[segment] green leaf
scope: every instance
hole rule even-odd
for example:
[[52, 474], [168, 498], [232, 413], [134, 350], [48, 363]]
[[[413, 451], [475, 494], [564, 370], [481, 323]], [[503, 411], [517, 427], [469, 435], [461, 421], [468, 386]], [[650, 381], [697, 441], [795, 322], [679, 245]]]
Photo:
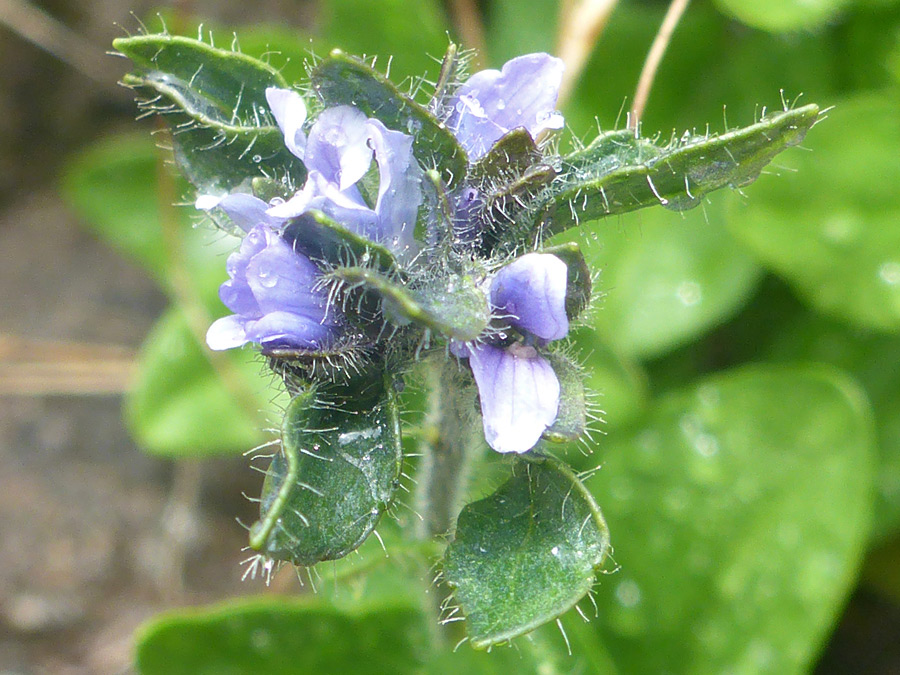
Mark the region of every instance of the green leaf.
[[385, 77], [363, 62], [335, 49], [330, 55], [316, 66], [311, 73], [312, 86], [328, 105], [354, 105], [369, 116], [377, 118], [388, 128], [414, 135], [413, 154], [422, 166], [428, 168], [435, 167], [440, 170], [442, 179], [452, 188], [465, 176], [467, 165], [466, 154], [451, 132], [426, 109], [404, 94]]
[[[220, 314], [224, 309], [218, 295], [218, 287], [227, 277], [223, 268], [224, 257], [239, 246], [239, 240], [207, 227], [195, 227], [191, 218], [197, 212], [192, 208], [173, 207], [167, 212], [160, 205], [165, 198], [160, 189], [160, 172], [170, 170], [162, 165], [164, 156], [146, 134], [107, 137], [73, 159], [65, 169], [62, 187], [63, 194], [89, 228], [117, 250], [142, 266], [167, 290], [171, 290], [174, 259], [184, 265], [189, 279], [200, 300], [213, 313]], [[181, 194], [186, 185], [176, 180], [176, 194]], [[171, 228], [174, 235], [167, 238], [165, 228]], [[174, 222], [163, 222], [172, 217]]]
[[353, 551], [371, 534], [390, 502], [399, 480], [402, 456], [396, 395], [391, 383], [378, 381], [347, 387], [331, 385], [308, 389], [294, 397], [285, 414], [282, 430], [282, 451], [274, 456], [267, 473], [260, 505], [260, 520], [251, 528], [250, 546], [267, 558], [289, 561], [298, 566], [311, 566], [320, 561], [338, 559]]
[[599, 140], [599, 153], [593, 146], [563, 159], [563, 170], [548, 195], [538, 207], [534, 221], [548, 233], [560, 232], [581, 222], [659, 204], [671, 210], [682, 211], [699, 206], [704, 195], [724, 187], [739, 188], [755, 181], [764, 167], [777, 155], [788, 147], [799, 144], [820, 115], [817, 105], [808, 105], [796, 109], [770, 114], [751, 126], [717, 135], [686, 135], [664, 147], [653, 148], [645, 139], [634, 139], [620, 133], [602, 135]]
[[878, 469], [873, 538], [877, 543], [900, 531], [900, 337], [880, 335], [861, 329], [850, 328], [810, 313], [801, 313], [779, 323], [773, 337], [773, 343], [765, 348], [767, 358], [782, 361], [813, 361], [831, 364], [850, 372], [863, 386], [875, 412], [878, 442]]
[[645, 427], [628, 436], [611, 437], [603, 450], [603, 467], [591, 487], [617, 537], [614, 557], [621, 570], [599, 587], [596, 600], [602, 611], [596, 627], [622, 673], [662, 672], [673, 668], [698, 675], [728, 672], [806, 673], [853, 587], [869, 530], [873, 484], [873, 449], [871, 417], [865, 397], [852, 380], [826, 367], [751, 367], [712, 377], [685, 391], [666, 396], [657, 403]]
[[[582, 362], [588, 409], [600, 418], [601, 423], [588, 425], [590, 431], [607, 432], [629, 426], [642, 415], [646, 408], [649, 398], [647, 377], [639, 365], [624, 357], [597, 336], [596, 331], [589, 328], [577, 328], [569, 334]], [[602, 436], [599, 445], [591, 443], [591, 447], [602, 447]]]
[[750, 26], [774, 32], [809, 29], [821, 26], [835, 17], [846, 7], [853, 4], [853, 0], [715, 0], [719, 8]]
[[487, 42], [487, 51], [493, 66], [499, 68], [505, 61], [523, 54], [541, 51], [552, 53], [556, 51], [554, 38], [559, 10], [559, 0], [494, 0], [485, 6], [486, 16], [485, 38]]
[[269, 111], [265, 96], [266, 87], [287, 87], [286, 83], [277, 70], [265, 63], [241, 53], [219, 49], [190, 38], [166, 35], [142, 35], [114, 40], [113, 46], [134, 62], [136, 73], [125, 76], [124, 83], [137, 89], [144, 111], [167, 116], [172, 129], [176, 159], [187, 178], [199, 189], [207, 192], [228, 190], [250, 178], [261, 175], [278, 176], [295, 185], [303, 184], [306, 168], [285, 147], [282, 134]]
[[761, 181], [745, 204], [735, 204], [728, 214], [728, 224], [733, 234], [751, 249], [761, 262], [788, 281], [806, 301], [822, 312], [863, 327], [900, 331], [900, 229], [896, 225], [900, 216], [900, 195], [895, 186], [900, 183], [900, 165], [896, 160], [896, 148], [900, 146], [900, 105], [888, 96], [869, 94], [839, 102], [816, 134], [811, 153], [794, 153], [783, 161], [790, 173]]
[[234, 601], [210, 608], [177, 611], [155, 618], [141, 628], [137, 636], [136, 665], [141, 675], [249, 675], [253, 673], [272, 675], [292, 675], [299, 673], [409, 674], [421, 672], [423, 648], [427, 645], [427, 632], [421, 613], [412, 608], [402, 606], [386, 607], [366, 613], [348, 614], [311, 600], [279, 597]]
[[607, 343], [625, 356], [641, 358], [655, 357], [691, 340], [726, 319], [750, 298], [759, 277], [759, 268], [722, 226], [723, 200], [729, 195], [719, 195], [703, 208], [677, 216], [665, 210], [653, 209], [623, 216], [618, 225], [607, 227], [602, 238], [582, 237], [581, 246], [589, 268], [602, 270], [598, 286], [606, 291], [593, 318], [593, 326]]
[[464, 341], [475, 340], [489, 324], [490, 310], [485, 296], [470, 276], [451, 275], [437, 278], [423, 288], [412, 291], [373, 270], [361, 267], [340, 267], [329, 273], [336, 279], [351, 286], [360, 286], [381, 296], [384, 315], [391, 322], [401, 325], [414, 321], [449, 338]]
[[588, 414], [584, 383], [584, 373], [582, 369], [566, 356], [557, 352], [548, 354], [548, 359], [560, 384], [559, 406], [556, 421], [542, 433], [542, 438], [557, 443], [563, 443], [580, 439], [585, 432], [588, 421]]
[[477, 648], [485, 648], [527, 633], [571, 609], [593, 587], [595, 571], [601, 567], [609, 551], [609, 534], [598, 506], [579, 480], [568, 468], [554, 460], [543, 459], [517, 464], [512, 478], [489, 497], [465, 506], [459, 516], [454, 540], [447, 548], [443, 564], [443, 575], [463, 611], [471, 644]]
[[[130, 432], [143, 448], [153, 453], [171, 457], [243, 452], [261, 443], [267, 436], [261, 431], [267, 417], [272, 417], [285, 403], [283, 395], [272, 399], [271, 377], [264, 375], [261, 362], [246, 351], [212, 354], [195, 339], [182, 313], [170, 308], [150, 331], [141, 350], [138, 377], [125, 399], [125, 416]], [[225, 381], [209, 359], [217, 359], [231, 379]]]

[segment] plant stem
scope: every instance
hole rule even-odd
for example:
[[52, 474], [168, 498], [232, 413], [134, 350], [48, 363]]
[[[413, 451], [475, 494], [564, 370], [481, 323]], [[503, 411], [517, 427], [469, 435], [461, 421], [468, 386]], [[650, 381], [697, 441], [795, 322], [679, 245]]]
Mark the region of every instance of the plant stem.
[[451, 534], [468, 482], [472, 453], [478, 446], [478, 423], [475, 417], [475, 389], [463, 381], [461, 375], [453, 365], [438, 358], [432, 358], [426, 362], [429, 397], [429, 410], [424, 424], [422, 440], [423, 458], [418, 474], [418, 488], [417, 499], [418, 509], [423, 518], [421, 536], [426, 538]]
[[640, 75], [628, 124], [629, 128], [634, 129], [637, 136], [640, 123], [658, 67], [671, 39], [674, 31], [688, 5], [690, 0], [672, 0], [662, 23], [649, 51]]

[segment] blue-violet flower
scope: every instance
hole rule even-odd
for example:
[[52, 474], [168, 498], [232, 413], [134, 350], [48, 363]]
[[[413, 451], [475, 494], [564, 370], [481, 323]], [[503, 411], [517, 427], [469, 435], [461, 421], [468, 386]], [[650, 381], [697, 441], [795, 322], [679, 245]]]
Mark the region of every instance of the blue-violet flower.
[[322, 273], [307, 257], [297, 252], [271, 227], [259, 223], [244, 237], [239, 250], [229, 255], [227, 269], [230, 279], [221, 285], [219, 295], [224, 304], [236, 314], [216, 320], [210, 327], [206, 336], [208, 345], [215, 350], [229, 349], [251, 342], [270, 348], [320, 349], [340, 335], [340, 318], [335, 308], [328, 305], [326, 292], [316, 285]]
[[491, 448], [502, 453], [522, 453], [531, 449], [557, 417], [560, 393], [559, 381], [549, 361], [538, 349], [548, 342], [566, 337], [569, 327], [565, 304], [569, 269], [562, 260], [552, 254], [530, 253], [505, 266], [491, 279], [489, 294], [494, 316], [521, 333], [524, 339], [505, 346], [496, 346], [486, 342], [471, 342], [452, 345], [455, 354], [468, 358], [479, 393], [485, 437]]

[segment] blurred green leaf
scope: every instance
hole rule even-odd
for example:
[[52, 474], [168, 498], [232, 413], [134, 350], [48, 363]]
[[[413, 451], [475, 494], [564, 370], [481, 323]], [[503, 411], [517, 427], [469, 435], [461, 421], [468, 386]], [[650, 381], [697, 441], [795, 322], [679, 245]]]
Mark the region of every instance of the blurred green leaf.
[[812, 152], [794, 152], [784, 158], [785, 174], [759, 181], [744, 204], [733, 202], [726, 221], [732, 233], [755, 252], [761, 262], [786, 279], [810, 304], [825, 313], [867, 328], [900, 331], [900, 195], [900, 164], [896, 160], [900, 143], [900, 104], [885, 94], [872, 94], [841, 101], [807, 142]]
[[[171, 307], [149, 333], [141, 350], [139, 374], [125, 400], [125, 416], [130, 432], [143, 448], [156, 454], [178, 456], [245, 452], [267, 438], [261, 429], [266, 419], [277, 419], [286, 402], [286, 394], [275, 396], [272, 389], [272, 376], [265, 373], [261, 362], [246, 351], [210, 354], [206, 346], [198, 343], [181, 312]], [[229, 373], [236, 381], [226, 382], [211, 365], [210, 357], [224, 360]], [[235, 396], [235, 388], [239, 389], [241, 396]]]
[[609, 554], [609, 534], [599, 508], [571, 470], [554, 460], [542, 459], [516, 464], [512, 477], [492, 495], [464, 507], [459, 516], [454, 539], [446, 550], [443, 563], [443, 575], [463, 613], [470, 642], [475, 648], [486, 648], [524, 634], [556, 618], [573, 607], [593, 587], [595, 574]]
[[599, 285], [606, 293], [595, 314], [594, 326], [603, 339], [625, 356], [643, 358], [657, 356], [696, 337], [734, 313], [751, 296], [759, 275], [759, 268], [722, 227], [723, 200], [728, 195], [719, 195], [704, 207], [678, 215], [659, 208], [622, 215], [616, 223], [612, 219], [584, 226], [593, 233], [580, 239], [590, 269], [601, 270]]
[[[569, 334], [577, 350], [577, 360], [583, 364], [589, 410], [604, 421], [600, 425], [589, 424], [589, 429], [603, 433], [622, 428], [634, 422], [645, 410], [648, 400], [648, 381], [640, 366], [618, 354], [590, 328], [578, 328]], [[605, 440], [600, 436], [591, 447], [596, 447], [595, 443], [603, 444]], [[602, 307], [602, 300], [597, 304]]]
[[[218, 287], [227, 277], [224, 270], [225, 257], [239, 245], [239, 240], [204, 227], [194, 227], [191, 221], [194, 209], [166, 205], [164, 215], [162, 203], [167, 197], [160, 193], [159, 172], [170, 169], [161, 165], [166, 154], [155, 147], [149, 135], [143, 134], [108, 137], [72, 159], [64, 171], [62, 185], [63, 194], [89, 228], [117, 250], [137, 262], [155, 277], [164, 289], [171, 290], [173, 257], [183, 263], [194, 290], [205, 306], [218, 315], [225, 311], [218, 297]], [[182, 194], [188, 187], [179, 179], [176, 183], [177, 194]], [[174, 231], [167, 242], [166, 227]], [[164, 216], [176, 221], [164, 224]]]
[[320, 5], [322, 25], [317, 42], [326, 54], [336, 46], [351, 54], [379, 56], [378, 65], [384, 70], [390, 62], [391, 80], [405, 86], [404, 79], [421, 77], [426, 71], [437, 72], [436, 62], [444, 53], [449, 42], [447, 25], [441, 3], [436, 0], [380, 0], [376, 5], [369, 0], [331, 0]]
[[551, 53], [556, 53], [555, 36], [560, 4], [559, 0], [492, 0], [486, 7], [485, 33], [487, 53], [491, 63], [483, 66], [499, 68], [506, 61], [523, 54], [541, 51]]
[[717, 6], [730, 15], [753, 27], [775, 32], [816, 28], [824, 24], [835, 17], [845, 8], [853, 4], [853, 0], [716, 0]]
[[345, 614], [318, 602], [279, 597], [238, 601], [200, 610], [183, 610], [160, 616], [144, 626], [137, 637], [137, 669], [143, 675], [270, 675], [308, 673], [335, 675], [344, 673], [382, 675], [421, 672], [423, 651], [427, 643], [427, 629], [418, 610], [401, 605], [357, 614]]
[[749, 368], [712, 377], [687, 390], [663, 397], [656, 405], [645, 428], [627, 437], [612, 438], [603, 451], [603, 467], [591, 486], [616, 536], [615, 558], [622, 570], [601, 583], [596, 600], [601, 609], [598, 630], [622, 673], [677, 671], [695, 673], [806, 673], [852, 587], [868, 535], [873, 489], [873, 447], [871, 417], [865, 397], [853, 381], [826, 367], [767, 367]]
[[[707, 5], [694, 2], [683, 17], [661, 64], [642, 122], [645, 136], [660, 130], [665, 137], [674, 129], [696, 128], [701, 133], [709, 121], [712, 130], [753, 123], [763, 106], [781, 108], [780, 89], [790, 101], [803, 92], [803, 101], [830, 102], [841, 83], [838, 73], [845, 61], [844, 45], [835, 42], [828, 34], [797, 33], [788, 36], [772, 35], [749, 29], [730, 21]], [[625, 113], [633, 95], [644, 59], [665, 12], [665, 4], [619, 3], [595, 49], [565, 111], [567, 123], [580, 138], [596, 132], [598, 120], [603, 131], [625, 126]]]
[[832, 364], [849, 372], [863, 385], [875, 412], [878, 438], [879, 462], [876, 483], [877, 492], [873, 530], [873, 540], [879, 542], [900, 531], [900, 337], [874, 334], [866, 330], [850, 328], [809, 313], [802, 313], [779, 325], [772, 344], [765, 349], [767, 358], [789, 361], [814, 361]]

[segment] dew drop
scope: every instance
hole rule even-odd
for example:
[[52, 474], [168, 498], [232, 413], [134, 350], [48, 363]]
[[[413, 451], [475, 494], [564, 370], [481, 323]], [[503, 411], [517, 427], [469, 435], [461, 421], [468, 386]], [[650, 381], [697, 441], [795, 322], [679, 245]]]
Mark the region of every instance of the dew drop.
[[628, 580], [624, 580], [618, 584], [615, 593], [616, 598], [623, 607], [632, 608], [638, 605], [641, 600], [641, 592], [639, 587], [634, 581]]
[[676, 295], [680, 302], [686, 306], [693, 306], [699, 303], [702, 299], [702, 289], [700, 284], [694, 281], [683, 281], [677, 288]]
[[895, 286], [900, 284], [900, 263], [893, 261], [886, 261], [878, 268], [878, 276], [883, 282], [891, 286]]
[[261, 268], [258, 273], [258, 278], [259, 284], [265, 288], [272, 288], [276, 286], [278, 281], [277, 276], [273, 274], [270, 270]]
[[252, 162], [257, 164], [261, 163], [262, 159], [262, 155], [256, 154], [252, 156]]

